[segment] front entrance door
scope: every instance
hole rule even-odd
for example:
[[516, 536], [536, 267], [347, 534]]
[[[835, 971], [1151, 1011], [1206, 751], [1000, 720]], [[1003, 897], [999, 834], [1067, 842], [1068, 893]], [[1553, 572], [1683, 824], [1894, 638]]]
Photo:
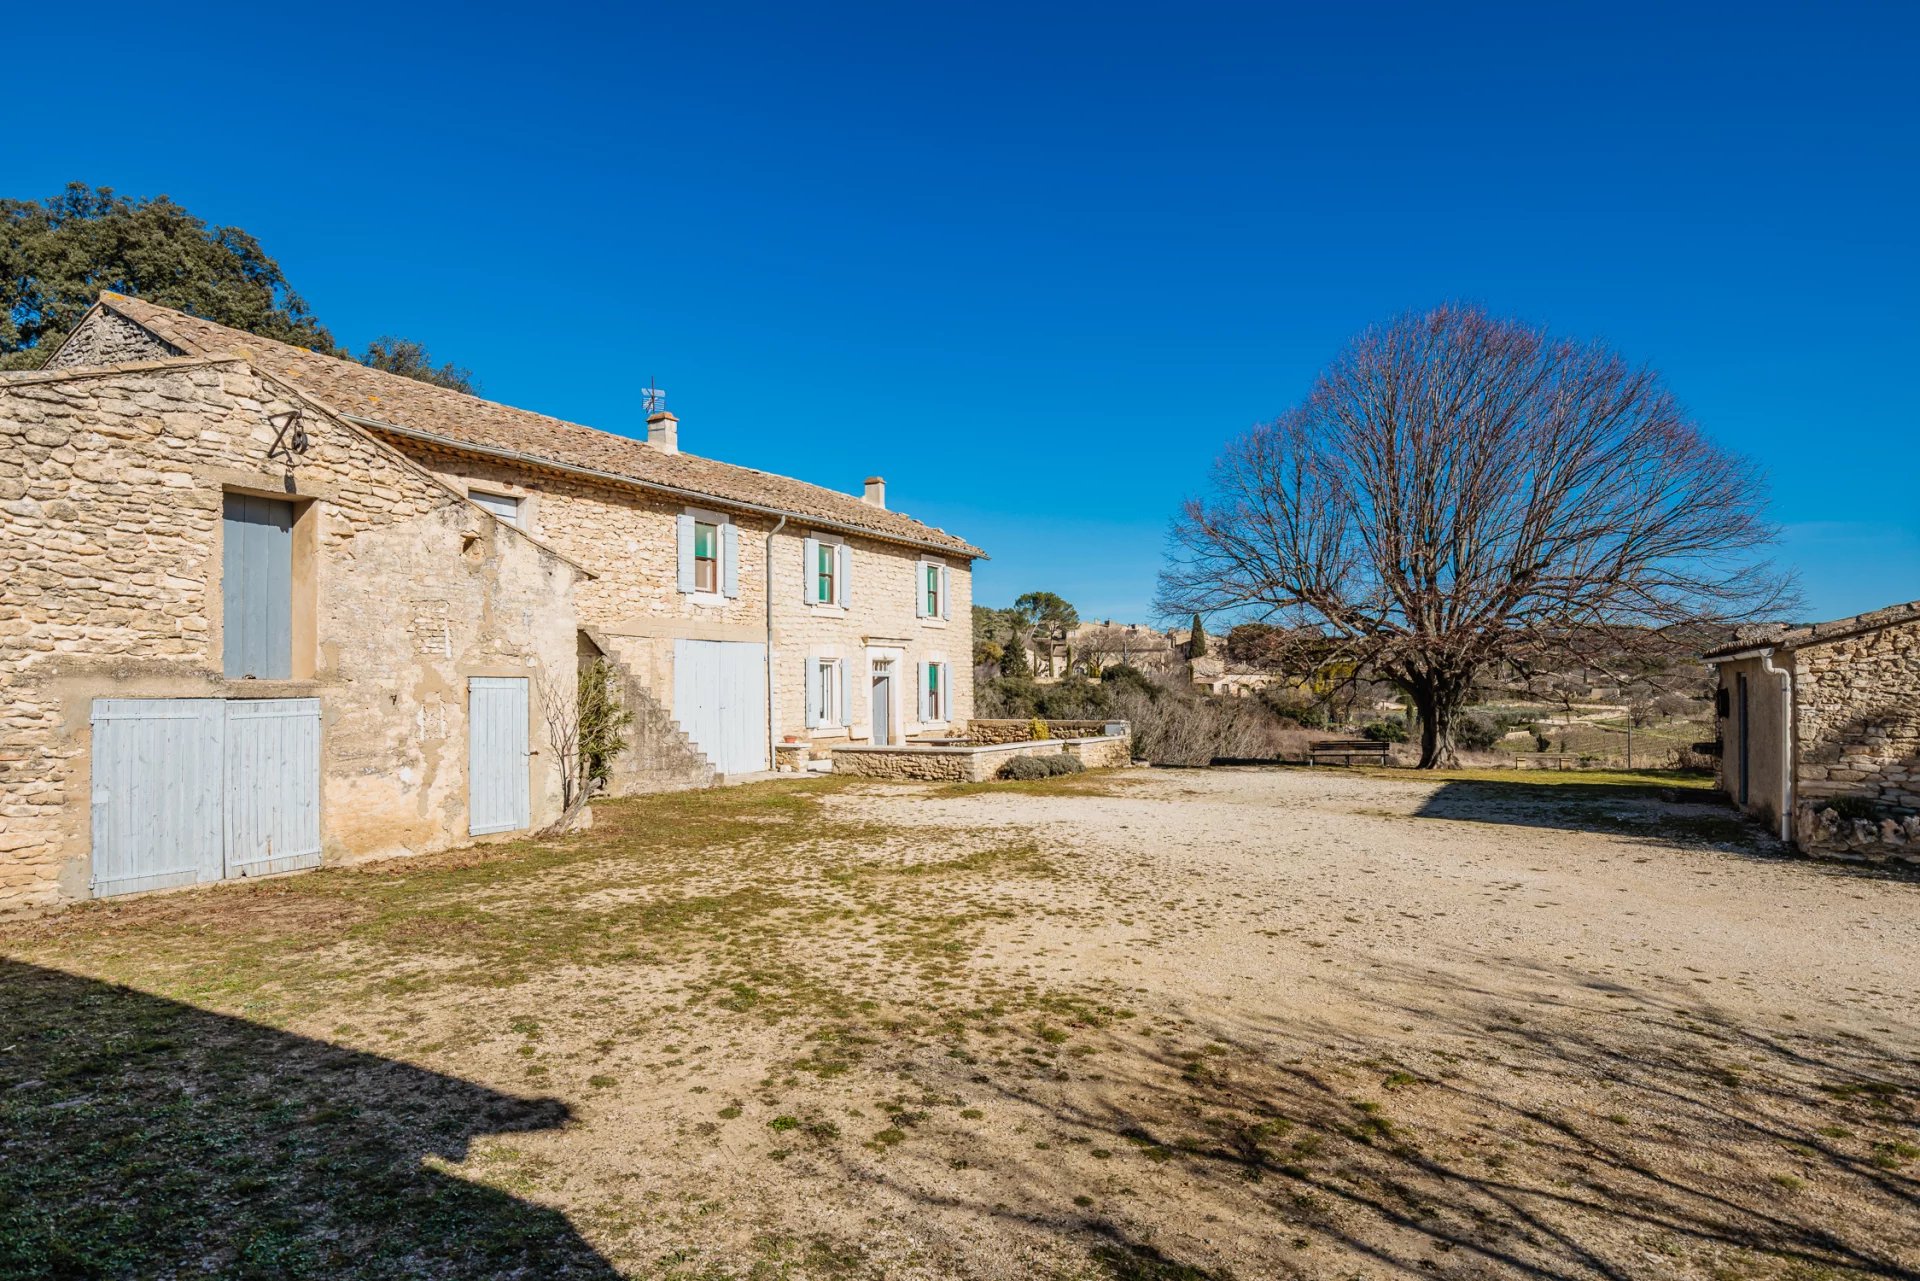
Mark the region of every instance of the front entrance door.
[[888, 745], [892, 744], [893, 678], [893, 662], [889, 659], [875, 660], [873, 668], [871, 707], [872, 726], [871, 741], [876, 745]]

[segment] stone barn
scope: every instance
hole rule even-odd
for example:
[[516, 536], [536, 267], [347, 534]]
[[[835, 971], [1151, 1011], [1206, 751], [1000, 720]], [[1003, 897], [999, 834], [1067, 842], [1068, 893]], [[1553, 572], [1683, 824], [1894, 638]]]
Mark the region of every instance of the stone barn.
[[54, 370], [0, 375], [0, 834], [0, 910], [297, 869], [388, 854], [424, 851], [544, 826], [560, 815], [559, 761], [541, 742], [542, 699], [552, 690], [572, 699], [576, 673], [575, 564], [481, 507], [375, 436], [239, 355], [125, 360], [111, 347]]
[[1920, 601], [1831, 622], [1757, 632], [1705, 655], [1718, 674], [1717, 704], [1721, 785], [1742, 809], [1763, 819], [1805, 853], [1845, 858], [1920, 861]]

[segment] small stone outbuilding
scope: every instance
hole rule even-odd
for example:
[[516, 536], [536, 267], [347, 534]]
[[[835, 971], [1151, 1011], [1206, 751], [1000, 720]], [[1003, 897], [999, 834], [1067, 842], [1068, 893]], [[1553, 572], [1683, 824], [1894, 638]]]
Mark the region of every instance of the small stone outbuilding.
[[1765, 820], [1786, 840], [1808, 854], [1859, 859], [1897, 859], [1920, 863], [1920, 600], [1832, 622], [1755, 632], [1704, 655], [1718, 673], [1717, 713], [1720, 747], [1720, 784], [1741, 808]]

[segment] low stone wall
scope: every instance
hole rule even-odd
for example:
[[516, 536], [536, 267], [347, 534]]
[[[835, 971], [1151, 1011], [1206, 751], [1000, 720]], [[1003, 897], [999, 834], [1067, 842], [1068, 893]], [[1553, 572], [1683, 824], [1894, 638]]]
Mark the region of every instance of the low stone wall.
[[855, 776], [898, 780], [982, 782], [994, 779], [1009, 760], [1022, 756], [1073, 755], [1088, 768], [1111, 768], [1130, 764], [1129, 739], [1123, 736], [1103, 736], [941, 746], [914, 744], [884, 746], [856, 745], [834, 747], [832, 754], [834, 773]]
[[[1035, 741], [1032, 734], [1032, 719], [973, 719], [967, 723], [966, 736], [975, 743], [988, 744]], [[1109, 735], [1109, 726], [1123, 722], [1091, 720], [1050, 720], [1045, 722], [1052, 740], [1088, 737], [1100, 737]]]
[[1818, 802], [1801, 806], [1798, 827], [1799, 842], [1804, 852], [1823, 857], [1862, 861], [1898, 861], [1920, 865], [1920, 815], [1909, 814], [1902, 817], [1849, 818], [1830, 806], [1823, 807]]
[[1066, 740], [1065, 746], [1068, 753], [1079, 758], [1087, 769], [1126, 767], [1131, 764], [1131, 739], [1127, 736], [1103, 736]]

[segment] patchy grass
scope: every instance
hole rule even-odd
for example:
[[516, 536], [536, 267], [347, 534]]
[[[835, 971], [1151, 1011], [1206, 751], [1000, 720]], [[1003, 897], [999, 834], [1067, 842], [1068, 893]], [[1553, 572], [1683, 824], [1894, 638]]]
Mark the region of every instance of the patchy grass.
[[[1326, 842], [1275, 839], [1238, 864], [1219, 853], [1235, 840], [1261, 841], [1292, 812], [1271, 804], [1286, 775], [1139, 772], [954, 789], [811, 779], [605, 804], [591, 833], [88, 907], [0, 931], [0, 1216], [0, 1277], [632, 1277], [708, 1281], [931, 1275], [1180, 1281], [1388, 1270], [1494, 1276], [1901, 1276], [1918, 1266], [1899, 1224], [1916, 1196], [1916, 1088], [1902, 1055], [1876, 1043], [1747, 1025], [1611, 973], [1559, 980], [1536, 966], [1511, 997], [1486, 947], [1458, 948], [1465, 923], [1400, 934], [1424, 914], [1458, 913], [1487, 887], [1430, 876], [1402, 898], [1363, 860], [1291, 867]], [[1673, 816], [1669, 779], [1576, 777], [1499, 774], [1445, 782], [1476, 807], [1592, 824], [1605, 843], [1612, 815]], [[1499, 848], [1538, 861], [1541, 833], [1459, 829], [1462, 860]], [[1344, 1016], [1321, 975], [1349, 974], [1365, 997]], [[1340, 908], [1311, 896], [1328, 875], [1354, 881]], [[1462, 954], [1486, 969], [1453, 981]]]

